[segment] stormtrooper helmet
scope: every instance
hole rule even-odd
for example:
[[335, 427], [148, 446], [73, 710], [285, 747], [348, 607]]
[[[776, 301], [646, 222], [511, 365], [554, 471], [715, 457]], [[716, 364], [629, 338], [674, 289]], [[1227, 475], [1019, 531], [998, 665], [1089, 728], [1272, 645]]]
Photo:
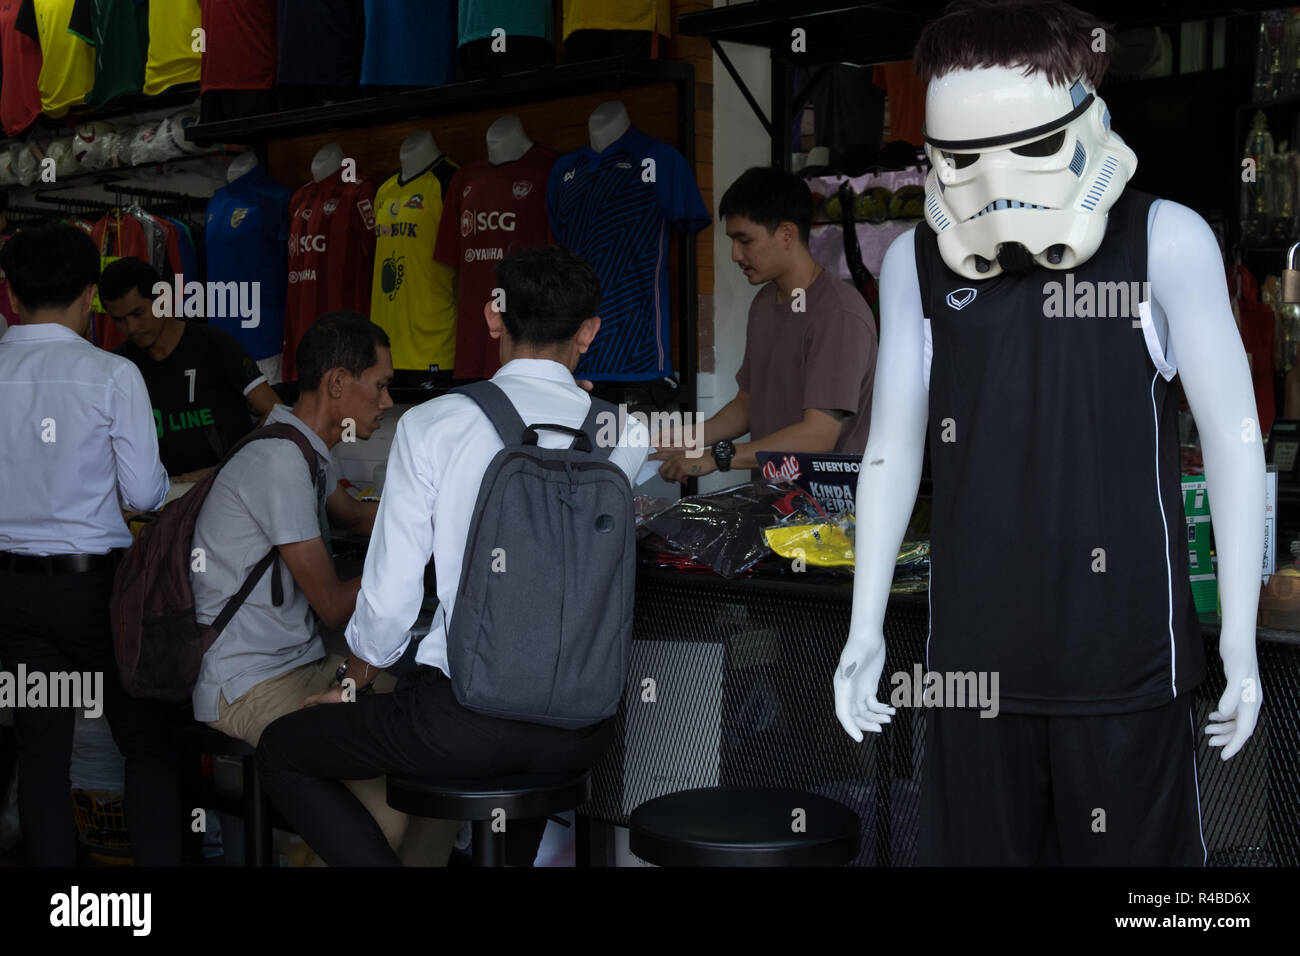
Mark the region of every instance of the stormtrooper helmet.
[[950, 269], [969, 279], [991, 278], [1010, 268], [1037, 265], [1067, 271], [1092, 257], [1104, 237], [1107, 215], [1137, 167], [1136, 155], [1110, 127], [1110, 114], [1092, 86], [1082, 77], [1067, 85], [1051, 82], [1041, 71], [1029, 75], [1023, 68], [996, 67], [954, 70], [930, 81], [927, 91], [924, 145], [932, 166], [926, 181], [925, 218], [937, 235], [940, 254]]

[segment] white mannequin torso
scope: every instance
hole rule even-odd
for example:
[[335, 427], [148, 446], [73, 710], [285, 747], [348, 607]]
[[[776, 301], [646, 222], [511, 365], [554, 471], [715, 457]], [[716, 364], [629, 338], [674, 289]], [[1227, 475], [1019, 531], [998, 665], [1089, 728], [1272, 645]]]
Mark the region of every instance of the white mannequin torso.
[[344, 153], [342, 147], [337, 143], [329, 143], [320, 149], [311, 162], [311, 170], [314, 182], [320, 182], [338, 170], [344, 160]]
[[602, 152], [626, 133], [631, 126], [631, 122], [624, 104], [618, 101], [609, 101], [599, 106], [590, 114], [588, 126], [591, 149], [596, 152]]
[[241, 177], [258, 165], [259, 161], [255, 153], [249, 151], [240, 154], [229, 164], [226, 174], [226, 182], [230, 183]]
[[488, 160], [492, 165], [497, 166], [516, 161], [526, 154], [533, 144], [527, 135], [519, 118], [515, 116], [504, 116], [493, 122], [486, 132], [486, 142], [488, 150]]
[[[1219, 246], [1206, 221], [1190, 208], [1168, 200], [1157, 200], [1148, 213], [1148, 269], [1151, 315], [1163, 355], [1175, 365], [1200, 435], [1219, 560], [1218, 575], [1223, 612], [1220, 646], [1228, 686], [1219, 703], [1223, 729], [1209, 739], [1212, 746], [1224, 746], [1224, 759], [1237, 752], [1254, 729], [1262, 699], [1255, 649], [1255, 627], [1264, 531], [1264, 457], [1249, 366], [1231, 310]], [[914, 236], [911, 229], [893, 241], [883, 262], [880, 285], [881, 329], [871, 428], [857, 488], [856, 517], [858, 534], [851, 631], [834, 676], [836, 713], [847, 734], [861, 741], [863, 729], [879, 733], [894, 711], [875, 697], [884, 665], [883, 621], [898, 552], [919, 487], [929, 414], [923, 309], [915, 260]]]
[[426, 130], [417, 130], [408, 136], [400, 147], [399, 156], [402, 180], [406, 183], [433, 165], [442, 153], [430, 132]]

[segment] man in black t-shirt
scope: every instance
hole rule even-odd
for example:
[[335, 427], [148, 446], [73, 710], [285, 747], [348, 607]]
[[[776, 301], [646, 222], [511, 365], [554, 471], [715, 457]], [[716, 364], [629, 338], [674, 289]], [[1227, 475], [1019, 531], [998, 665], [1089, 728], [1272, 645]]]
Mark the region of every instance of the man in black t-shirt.
[[138, 366], [146, 384], [154, 414], [162, 463], [175, 482], [196, 481], [220, 461], [228, 449], [254, 426], [253, 411], [260, 420], [277, 404], [278, 397], [246, 350], [230, 334], [205, 324], [154, 314], [154, 288], [161, 278], [148, 263], [129, 256], [107, 266], [100, 277], [99, 294], [104, 308], [128, 338], [116, 351]]

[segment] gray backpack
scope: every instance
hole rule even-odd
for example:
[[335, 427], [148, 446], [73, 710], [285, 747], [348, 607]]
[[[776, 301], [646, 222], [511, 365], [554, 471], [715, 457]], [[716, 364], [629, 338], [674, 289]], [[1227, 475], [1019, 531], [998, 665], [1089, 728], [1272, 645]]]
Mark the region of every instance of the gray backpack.
[[[614, 405], [594, 397], [581, 429], [543, 423], [527, 426], [503, 391], [489, 380], [454, 389], [480, 405], [506, 446], [488, 464], [473, 511], [456, 602], [448, 629], [448, 658], [456, 700], [470, 710], [491, 716], [573, 729], [595, 724], [616, 713], [628, 671], [635, 583], [635, 524], [629, 478], [608, 460], [613, 449], [596, 447], [598, 415], [618, 413]], [[539, 428], [574, 435], [572, 447], [549, 449], [537, 445]]]

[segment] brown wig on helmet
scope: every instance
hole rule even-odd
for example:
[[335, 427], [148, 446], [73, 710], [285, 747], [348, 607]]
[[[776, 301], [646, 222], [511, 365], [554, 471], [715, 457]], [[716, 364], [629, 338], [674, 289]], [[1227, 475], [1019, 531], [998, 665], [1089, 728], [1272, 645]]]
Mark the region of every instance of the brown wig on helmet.
[[[924, 83], [953, 71], [995, 67], [1025, 67], [1025, 76], [1042, 71], [1052, 84], [1067, 85], [1082, 76], [1095, 88], [1099, 87], [1108, 65], [1113, 38], [1106, 23], [1060, 0], [955, 0], [944, 8], [940, 16], [923, 27], [913, 57], [913, 67]], [[1093, 50], [1101, 38], [1093, 33], [1098, 29], [1105, 31], [1104, 53]]]

